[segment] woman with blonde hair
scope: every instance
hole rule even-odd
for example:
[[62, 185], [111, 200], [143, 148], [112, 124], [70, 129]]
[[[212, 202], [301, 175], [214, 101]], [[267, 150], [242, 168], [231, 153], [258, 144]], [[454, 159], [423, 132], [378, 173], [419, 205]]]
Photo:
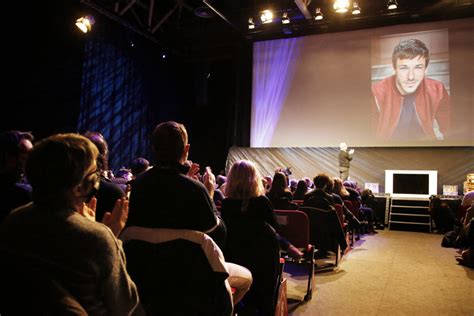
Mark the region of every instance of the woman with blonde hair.
[[244, 199], [256, 198], [265, 194], [265, 191], [258, 171], [252, 162], [247, 160], [240, 160], [233, 164], [227, 178], [226, 193], [227, 198], [243, 200]]
[[303, 254], [277, 233], [279, 226], [270, 200], [266, 197], [261, 177], [252, 161], [240, 160], [233, 164], [227, 176], [225, 198], [222, 203], [221, 210], [221, 215], [227, 227], [227, 236], [224, 254], [228, 260], [244, 266], [252, 272], [253, 280], [252, 286], [244, 298], [244, 305], [247, 310], [241, 310], [242, 314], [248, 312], [253, 314], [268, 315], [274, 314], [274, 292], [278, 273], [279, 257], [279, 248], [286, 249], [291, 256], [301, 257]]
[[343, 184], [342, 179], [338, 178], [334, 178], [333, 181], [334, 181], [333, 192], [338, 195], [344, 200], [349, 199], [350, 195], [350, 194], [347, 190]]
[[[270, 201], [265, 195], [265, 190], [262, 183], [260, 175], [253, 162], [246, 160], [241, 160], [234, 163], [231, 168], [227, 177], [226, 188], [226, 199], [222, 202], [221, 213], [223, 219], [227, 226], [232, 226], [233, 221], [238, 221], [244, 218], [250, 220], [264, 221], [278, 231], [279, 227], [273, 207]], [[278, 236], [281, 248], [286, 251], [293, 257], [301, 257], [303, 254], [283, 237]]]

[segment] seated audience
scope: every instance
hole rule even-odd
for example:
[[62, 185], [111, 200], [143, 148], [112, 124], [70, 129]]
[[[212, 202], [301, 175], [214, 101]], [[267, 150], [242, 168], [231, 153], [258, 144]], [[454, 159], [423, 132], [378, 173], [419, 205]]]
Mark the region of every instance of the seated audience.
[[297, 200], [301, 201], [303, 200], [305, 195], [308, 191], [308, 187], [306, 182], [303, 180], [299, 180], [295, 191], [293, 194], [293, 200]]
[[269, 191], [272, 186], [272, 184], [273, 178], [270, 176], [264, 176], [262, 179], [262, 180], [264, 187], [265, 193]]
[[334, 210], [334, 200], [332, 196], [325, 191], [331, 179], [324, 173], [319, 173], [313, 180], [315, 188], [306, 194], [304, 198], [304, 206], [308, 206], [317, 208], [325, 210]]
[[130, 170], [132, 174], [132, 178], [134, 179], [139, 175], [145, 172], [149, 169], [151, 168], [150, 165], [149, 161], [147, 159], [140, 157], [133, 160], [130, 166]]
[[128, 212], [128, 202], [124, 200], [117, 201], [113, 213], [105, 217], [109, 227], [94, 221], [94, 209], [95, 199], [86, 205], [96, 192], [99, 184], [99, 178], [96, 160], [98, 153], [97, 148], [86, 138], [76, 134], [61, 134], [49, 137], [38, 143], [31, 152], [26, 164], [26, 175], [33, 189], [33, 202], [17, 209], [11, 213], [0, 226], [0, 245], [1, 253], [0, 270], [2, 285], [7, 291], [2, 294], [3, 303], [0, 309], [0, 313], [6, 315], [10, 312], [28, 314], [62, 315], [71, 310], [84, 311], [92, 315], [130, 315], [138, 305], [137, 290], [125, 267], [125, 258], [121, 243], [116, 237], [124, 226]]
[[334, 200], [332, 196], [326, 192], [326, 190], [331, 181], [328, 175], [324, 173], [319, 173], [313, 180], [315, 188], [306, 194], [303, 205], [319, 209], [320, 212], [324, 212], [321, 217], [325, 222], [311, 223], [311, 229], [317, 230], [319, 225], [324, 225], [329, 234], [322, 236], [314, 231], [311, 235], [322, 237], [315, 246], [319, 249], [318, 255], [321, 257], [325, 257], [333, 244], [338, 244], [343, 252], [348, 247], [345, 235], [334, 207]]
[[289, 182], [289, 187], [292, 194], [294, 194], [294, 193], [296, 190], [298, 182], [299, 181], [295, 179], [291, 179]]
[[341, 195], [345, 197], [349, 196], [349, 194], [342, 184], [342, 180], [339, 178], [330, 179], [327, 189], [327, 193], [331, 194], [336, 204], [338, 204], [342, 206], [343, 213], [344, 217], [348, 223], [348, 229], [350, 230], [360, 227], [361, 223], [351, 211], [347, 208]]
[[430, 205], [430, 209], [432, 218], [438, 231], [443, 234], [447, 232], [456, 230], [455, 226], [460, 226], [460, 224], [456, 217], [455, 213], [447, 203], [442, 201], [439, 197], [432, 197]]
[[[279, 226], [271, 203], [265, 195], [265, 193], [260, 175], [252, 162], [245, 160], [241, 160], [234, 163], [228, 173], [226, 191], [226, 199], [222, 202], [221, 213], [223, 218], [228, 228], [228, 242], [225, 247], [224, 254], [230, 255], [232, 259], [238, 262], [246, 263], [254, 278], [254, 283], [252, 286], [250, 300], [258, 305], [257, 308], [261, 308], [260, 312], [266, 316], [270, 309], [267, 299], [272, 297], [273, 293], [262, 293], [266, 287], [267, 290], [268, 281], [273, 282], [274, 280], [266, 275], [265, 266], [261, 265], [273, 249], [262, 249], [256, 254], [249, 255], [248, 250], [251, 246], [237, 242], [231, 242], [244, 239], [251, 232], [258, 235], [265, 235], [264, 226], [268, 225], [278, 232]], [[276, 236], [282, 249], [286, 250], [291, 256], [300, 258], [303, 254], [283, 237], [277, 234]], [[261, 231], [255, 232], [253, 227], [260, 227]], [[270, 288], [276, 286], [272, 282]]]
[[[186, 164], [190, 146], [188, 142], [188, 135], [184, 125], [171, 121], [156, 125], [152, 135], [152, 143], [157, 165], [137, 178], [134, 182], [130, 196], [130, 214], [127, 226], [134, 226], [144, 229], [170, 229], [199, 231], [208, 234], [221, 249], [225, 245], [226, 230], [224, 222], [220, 219], [212, 199], [214, 189], [215, 179], [208, 167], [203, 177], [204, 184], [194, 179], [199, 174], [199, 164]], [[246, 268], [226, 262], [229, 274], [229, 283], [237, 289], [234, 295], [234, 303], [237, 303], [248, 290], [252, 281], [251, 273]]]
[[266, 195], [269, 199], [274, 209], [289, 210], [295, 210], [299, 207], [297, 205], [291, 202], [292, 198], [292, 194], [288, 187], [287, 178], [285, 174], [281, 172], [276, 172], [273, 179], [271, 188]]
[[368, 233], [374, 234], [378, 233], [375, 230], [374, 224], [375, 220], [375, 214], [374, 209], [376, 209], [377, 202], [374, 195], [370, 189], [364, 189], [360, 194], [361, 198], [361, 202], [360, 211], [363, 215], [363, 218], [367, 221], [368, 225], [367, 230], [368, 228]]
[[96, 216], [100, 221], [106, 212], [110, 212], [113, 208], [116, 200], [126, 196], [124, 191], [116, 184], [112, 182], [113, 176], [109, 168], [108, 159], [109, 154], [108, 145], [103, 135], [98, 132], [89, 131], [83, 134], [87, 138], [96, 146], [99, 152], [99, 155], [97, 159], [97, 165], [100, 176], [100, 186], [97, 195], [97, 205]]
[[0, 206], [0, 222], [14, 209], [30, 202], [32, 198], [31, 193], [32, 189], [23, 175], [24, 171], [24, 165], [27, 157], [33, 146], [32, 142], [34, 138], [31, 133], [18, 131], [8, 131], [0, 134], [0, 198], [2, 202]]
[[123, 167], [116, 173], [114, 178], [111, 179], [111, 182], [117, 185], [123, 192], [128, 193], [130, 190], [129, 185], [130, 181], [132, 181], [133, 176], [130, 169], [127, 169]]

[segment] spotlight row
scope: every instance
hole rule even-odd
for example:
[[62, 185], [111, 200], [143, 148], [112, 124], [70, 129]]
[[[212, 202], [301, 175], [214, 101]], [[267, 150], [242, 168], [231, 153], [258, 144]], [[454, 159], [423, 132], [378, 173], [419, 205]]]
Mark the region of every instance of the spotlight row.
[[[345, 13], [349, 11], [350, 4], [350, 0], [336, 0], [333, 5], [335, 12], [340, 13]], [[272, 23], [274, 18], [274, 13], [270, 10], [265, 10], [260, 13], [260, 20], [262, 24]], [[387, 0], [387, 10], [394, 10], [398, 8], [398, 4], [396, 0]], [[356, 0], [352, 4], [352, 10], [351, 12], [353, 15], [357, 15], [361, 13], [361, 9]], [[324, 16], [322, 12], [320, 7], [316, 7], [314, 18], [316, 20], [323, 20]], [[281, 19], [281, 24], [290, 24], [290, 19], [287, 12], [283, 12]], [[248, 21], [248, 29], [255, 29], [256, 25], [252, 17]]]

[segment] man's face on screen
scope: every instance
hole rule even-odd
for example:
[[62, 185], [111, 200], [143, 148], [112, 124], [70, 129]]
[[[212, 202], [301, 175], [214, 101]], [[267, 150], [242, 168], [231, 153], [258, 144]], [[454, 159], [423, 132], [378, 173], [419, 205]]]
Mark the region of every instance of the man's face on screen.
[[409, 94], [415, 92], [418, 87], [424, 78], [426, 70], [426, 61], [424, 57], [420, 56], [416, 56], [415, 58], [411, 59], [397, 59], [395, 71], [396, 75], [396, 85], [399, 92], [403, 95]]

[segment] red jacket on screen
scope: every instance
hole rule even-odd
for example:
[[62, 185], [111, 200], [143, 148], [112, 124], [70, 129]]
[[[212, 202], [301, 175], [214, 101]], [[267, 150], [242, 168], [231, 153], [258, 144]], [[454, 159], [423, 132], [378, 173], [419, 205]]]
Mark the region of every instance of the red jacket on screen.
[[[425, 77], [415, 93], [415, 109], [421, 126], [427, 138], [434, 139], [445, 139], [450, 126], [450, 98], [444, 86], [441, 82]], [[375, 98], [376, 121], [375, 125], [377, 137], [384, 139], [390, 139], [396, 129], [401, 113], [403, 101], [403, 97], [399, 92], [396, 86], [396, 80], [395, 75], [384, 79], [372, 86], [372, 92]], [[435, 121], [438, 123], [438, 129], [436, 126]]]

